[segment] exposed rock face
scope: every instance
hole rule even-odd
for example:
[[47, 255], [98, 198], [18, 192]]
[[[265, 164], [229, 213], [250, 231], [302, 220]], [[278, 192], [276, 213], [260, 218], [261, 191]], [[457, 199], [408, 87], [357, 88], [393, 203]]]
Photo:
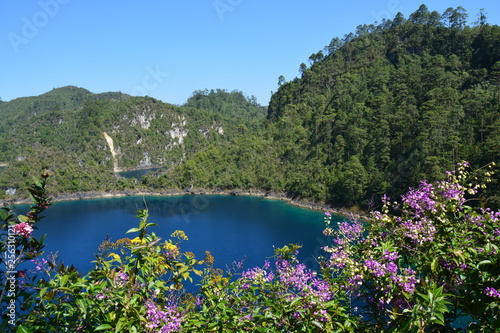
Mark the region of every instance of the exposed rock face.
[[224, 134], [224, 130], [222, 126], [218, 126], [214, 128], [215, 130], [218, 134], [222, 135]]
[[144, 158], [140, 160], [139, 167], [143, 168], [148, 167], [152, 167], [151, 158], [148, 152], [144, 152], [143, 154]]
[[18, 189], [10, 187], [5, 191], [6, 195], [13, 196], [16, 194], [17, 190]]
[[118, 172], [119, 170], [116, 155], [116, 151], [115, 151], [113, 139], [105, 132], [103, 132], [103, 134], [110, 150], [111, 152], [112, 157], [113, 161], [113, 166], [114, 172]]
[[[151, 126], [151, 122], [156, 119], [156, 111], [152, 110], [148, 107], [145, 108], [141, 110], [137, 110], [137, 114], [131, 119], [131, 125], [134, 126], [138, 125], [143, 129], [147, 129]], [[142, 113], [138, 113], [142, 111]]]
[[178, 123], [172, 123], [171, 128], [172, 129], [166, 132], [171, 136], [172, 140], [166, 148], [170, 148], [177, 145], [182, 145], [185, 137], [187, 136], [188, 132], [188, 130], [184, 128], [186, 125], [186, 120], [184, 116], [183, 116], [179, 118], [180, 122]]
[[150, 127], [151, 123], [151, 122], [154, 118], [154, 116], [149, 116], [149, 117], [143, 114], [144, 115], [138, 115], [138, 120], [140, 127], [144, 129], [148, 129]]

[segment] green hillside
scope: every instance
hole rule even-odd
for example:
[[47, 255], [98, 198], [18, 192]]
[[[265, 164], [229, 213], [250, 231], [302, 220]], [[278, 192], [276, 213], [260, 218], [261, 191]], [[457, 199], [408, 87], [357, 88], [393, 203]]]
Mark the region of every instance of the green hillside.
[[[29, 175], [34, 175], [42, 169], [48, 169], [56, 174], [53, 186], [56, 192], [120, 189], [135, 187], [133, 182], [117, 177], [113, 171], [149, 167], [170, 167], [181, 164], [194, 153], [210, 145], [218, 145], [231, 139], [242, 128], [251, 127], [266, 117], [261, 108], [238, 92], [231, 93], [240, 97], [239, 103], [250, 113], [236, 117], [213, 110], [207, 110], [194, 106], [179, 107], [147, 97], [133, 97], [117, 93], [93, 94], [84, 89], [73, 87], [63, 87], [37, 97], [21, 98], [1, 104], [2, 124], [0, 135], [0, 161], [10, 163], [0, 175], [0, 186], [6, 189], [23, 187], [24, 182], [31, 181]], [[219, 90], [219, 96], [227, 93]]]
[[[377, 25], [363, 25], [342, 39], [336, 38], [322, 50], [310, 56], [310, 66], [300, 64], [301, 77], [288, 81], [280, 76], [278, 91], [271, 97], [267, 122], [260, 132], [236, 138], [232, 145], [214, 147], [198, 154], [187, 163], [167, 173], [160, 183], [166, 186], [184, 185], [226, 187], [252, 187], [285, 191], [294, 197], [307, 198], [344, 206], [367, 205], [384, 193], [394, 196], [423, 179], [436, 180], [462, 160], [470, 161], [475, 168], [493, 161], [499, 162], [500, 148], [499, 88], [500, 84], [500, 27], [487, 24], [484, 15], [475, 27], [466, 25], [467, 13], [461, 7], [448, 9], [445, 13], [430, 12], [425, 5], [406, 19], [401, 14]], [[497, 182], [492, 185], [490, 201], [499, 204]]]
[[125, 94], [112, 92], [99, 94], [93, 94], [89, 91], [85, 89], [72, 86], [67, 86], [55, 89], [39, 96], [25, 97], [18, 98], [8, 102], [4, 102], [0, 103], [0, 113], [2, 120], [0, 123], [0, 133], [7, 131], [11, 131], [21, 126], [23, 122], [34, 116], [43, 114], [52, 111], [74, 111], [80, 109], [86, 101], [102, 99], [124, 100], [131, 97]]
[[[348, 204], [370, 199], [373, 194], [389, 193], [394, 194], [422, 179], [434, 180], [462, 160], [467, 160], [477, 167], [492, 161], [498, 162], [500, 155], [499, 85], [500, 81], [500, 27], [484, 23], [473, 27], [464, 25], [468, 14], [460, 7], [441, 14], [430, 11], [423, 5], [407, 19], [398, 14], [393, 21], [386, 21], [376, 26], [359, 26], [354, 34], [349, 34], [341, 40], [335, 38], [324, 50], [310, 56], [311, 67], [301, 66], [302, 78], [283, 83], [270, 102], [269, 117], [272, 123], [274, 140], [279, 143], [284, 162], [294, 173], [310, 173], [311, 177], [293, 184], [290, 190], [297, 195], [314, 196]], [[326, 183], [325, 188], [314, 188], [309, 184]], [[289, 137], [283, 141], [285, 131]]]
[[[302, 77], [282, 83], [277, 93], [272, 96], [269, 108], [270, 129], [287, 169], [292, 174], [306, 174], [288, 187], [291, 193], [351, 204], [370, 199], [373, 194], [396, 193], [422, 179], [434, 180], [462, 160], [467, 160], [477, 167], [492, 161], [499, 162], [500, 122], [499, 90], [500, 78], [500, 27], [488, 25], [484, 20], [474, 27], [465, 25], [467, 14], [463, 8], [449, 9], [444, 13], [431, 12], [423, 5], [406, 20], [400, 13], [391, 21], [385, 21], [378, 25], [359, 26], [354, 34], [350, 34], [341, 39], [335, 38], [324, 50], [310, 56], [311, 66], [301, 65]], [[314, 187], [316, 183], [327, 184], [323, 188]]]

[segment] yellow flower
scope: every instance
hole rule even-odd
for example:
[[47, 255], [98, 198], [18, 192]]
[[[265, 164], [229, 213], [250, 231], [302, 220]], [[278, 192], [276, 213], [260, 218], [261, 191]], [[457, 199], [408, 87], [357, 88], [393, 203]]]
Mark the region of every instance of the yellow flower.
[[137, 237], [129, 241], [133, 244], [136, 245], [142, 245], [146, 244], [146, 240], [144, 239], [141, 240], [139, 237]]
[[165, 242], [164, 246], [163, 246], [166, 251], [171, 254], [175, 256], [179, 254], [179, 248], [175, 245], [169, 242]]
[[179, 230], [175, 230], [177, 231], [173, 231], [175, 232], [171, 234], [171, 237], [178, 238], [180, 240], [188, 240], [188, 238], [184, 232], [185, 231]]
[[120, 261], [121, 257], [117, 254], [115, 253], [111, 253], [110, 252], [109, 257], [113, 257], [114, 259], [115, 260]]

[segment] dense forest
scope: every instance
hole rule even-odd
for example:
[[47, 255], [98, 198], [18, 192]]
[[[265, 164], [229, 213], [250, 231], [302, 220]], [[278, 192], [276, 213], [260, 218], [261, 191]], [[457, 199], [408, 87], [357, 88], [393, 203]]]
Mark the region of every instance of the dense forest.
[[[325, 48], [310, 56], [309, 65], [299, 64], [301, 76], [288, 81], [281, 76], [267, 109], [257, 104], [256, 100], [238, 91], [199, 90], [182, 106], [171, 105], [148, 97], [139, 98], [117, 93], [93, 94], [81, 88], [65, 87], [37, 97], [24, 98], [0, 103], [0, 162], [10, 163], [0, 175], [0, 188], [21, 188], [28, 176], [46, 167], [54, 173], [54, 191], [118, 190], [132, 187], [182, 189], [189, 187], [220, 189], [256, 189], [282, 191], [293, 197], [309, 199], [338, 206], [368, 206], [385, 192], [394, 197], [422, 179], [436, 180], [462, 160], [468, 160], [474, 168], [493, 162], [500, 162], [500, 27], [487, 22], [486, 14], [481, 10], [475, 25], [467, 25], [468, 15], [463, 7], [450, 8], [441, 14], [423, 5], [406, 19], [400, 12], [393, 20], [385, 20], [377, 24], [358, 26], [355, 32], [333, 40]], [[144, 177], [140, 182], [122, 178], [112, 172], [115, 161], [120, 168], [159, 166], [167, 168]], [[492, 205], [500, 205], [499, 185], [497, 180], [490, 185], [489, 200]], [[114, 158], [102, 133], [107, 133], [113, 140], [116, 152]]]
[[[472, 27], [465, 24], [468, 16], [463, 8], [449, 9], [441, 15], [423, 5], [406, 20], [401, 14], [377, 25], [364, 25], [342, 39], [334, 38], [330, 44], [309, 58], [310, 66], [300, 64], [301, 77], [288, 82], [280, 76], [278, 92], [271, 97], [267, 120], [260, 132], [235, 138], [231, 144], [214, 146], [197, 154], [191, 160], [166, 174], [161, 182], [150, 178], [145, 181], [150, 185], [172, 186], [177, 184], [207, 187], [251, 187], [282, 190], [295, 197], [309, 198], [339, 205], [369, 204], [371, 199], [385, 193], [395, 195], [422, 179], [438, 179], [461, 160], [466, 160], [479, 167], [493, 161], [499, 163], [500, 151], [500, 61], [500, 27], [487, 24], [484, 12], [480, 13], [478, 24]], [[490, 203], [498, 205], [498, 183], [494, 183], [490, 195]]]
[[[341, 40], [335, 38], [324, 50], [310, 56], [311, 67], [301, 64], [302, 77], [289, 82], [282, 82], [277, 94], [272, 97], [269, 108], [270, 132], [275, 142], [280, 144], [280, 153], [290, 174], [313, 172], [308, 180], [299, 179], [288, 186], [291, 193], [349, 204], [370, 198], [373, 193], [394, 193], [423, 179], [435, 179], [461, 160], [467, 160], [477, 167], [499, 159], [500, 128], [499, 115], [500, 55], [500, 27], [488, 25], [482, 12], [477, 27], [466, 26], [467, 14], [463, 8], [449, 9], [443, 14], [431, 12], [423, 5], [406, 20], [400, 13], [391, 21], [385, 21], [376, 26], [359, 26], [354, 34], [349, 34]], [[314, 187], [310, 184], [327, 184], [322, 188]]]

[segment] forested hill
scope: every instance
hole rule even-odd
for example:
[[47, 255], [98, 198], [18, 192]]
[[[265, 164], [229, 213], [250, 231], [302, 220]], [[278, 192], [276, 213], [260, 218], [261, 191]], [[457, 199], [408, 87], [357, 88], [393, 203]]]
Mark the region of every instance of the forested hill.
[[237, 99], [247, 113], [237, 117], [212, 109], [204, 109], [200, 106], [176, 106], [148, 97], [133, 97], [120, 93], [94, 94], [85, 89], [69, 86], [56, 89], [40, 96], [26, 97], [0, 103], [0, 162], [9, 163], [0, 174], [0, 188], [5, 190], [10, 188], [19, 189], [31, 181], [31, 176], [38, 175], [42, 169], [49, 169], [54, 175], [51, 186], [53, 192], [71, 192], [95, 190], [120, 190], [138, 186], [135, 182], [120, 177], [112, 171], [145, 167], [172, 167], [182, 163], [196, 153], [211, 145], [219, 145], [230, 140], [241, 132], [241, 128], [252, 127], [265, 119], [265, 110], [255, 103], [255, 98], [243, 96], [242, 92], [215, 91], [211, 97], [214, 102], [222, 105], [227, 95]]
[[[366, 205], [386, 192], [394, 197], [424, 179], [434, 180], [444, 175], [444, 171], [453, 169], [457, 161], [468, 160], [475, 168], [500, 159], [500, 111], [499, 107], [500, 65], [500, 27], [488, 24], [483, 11], [478, 16], [478, 23], [473, 26], [466, 25], [468, 15], [463, 8], [449, 8], [445, 13], [431, 12], [423, 5], [407, 19], [400, 14], [377, 25], [363, 25], [342, 39], [336, 38], [323, 50], [310, 55], [310, 65], [300, 64], [301, 77], [288, 81], [280, 76], [278, 90], [270, 100], [267, 122], [259, 134], [251, 133], [235, 138], [230, 145], [212, 147], [195, 155], [183, 165], [159, 178], [151, 178], [146, 181], [151, 186], [182, 186], [256, 188], [283, 191], [294, 197], [311, 199], [341, 206]], [[499, 204], [497, 182], [490, 185], [490, 203]]]
[[186, 107], [192, 107], [203, 110], [208, 110], [221, 115], [228, 116], [242, 124], [247, 124], [256, 129], [262, 125], [263, 116], [267, 115], [267, 107], [261, 106], [257, 103], [255, 96], [246, 97], [243, 92], [237, 90], [230, 92], [220, 89], [207, 89], [194, 91], [192, 95], [183, 106]]
[[335, 37], [329, 45], [309, 58], [310, 66], [300, 65], [301, 77], [288, 82], [281, 76], [279, 90], [272, 96], [269, 107], [269, 129], [287, 171], [291, 174], [304, 174], [303, 178], [288, 186], [293, 194], [349, 204], [369, 200], [373, 194], [388, 193], [395, 194], [423, 179], [437, 179], [461, 160], [467, 160], [477, 167], [493, 161], [499, 162], [500, 154], [500, 26], [488, 24], [482, 11], [475, 26], [466, 25], [468, 14], [462, 7], [451, 8], [442, 14], [432, 11], [423, 5], [406, 20], [401, 14], [380, 24], [358, 26], [355, 32], [340, 39]]
[[39, 116], [51, 111], [60, 111], [71, 112], [82, 108], [85, 102], [95, 100], [101, 100], [105, 99], [116, 100], [126, 100], [132, 96], [117, 92], [110, 92], [98, 94], [94, 94], [86, 89], [73, 86], [68, 86], [55, 89], [39, 96], [25, 97], [18, 98], [8, 102], [0, 102], [0, 114], [2, 118], [0, 122], [0, 133], [7, 131], [11, 131], [22, 124], [33, 116]]

